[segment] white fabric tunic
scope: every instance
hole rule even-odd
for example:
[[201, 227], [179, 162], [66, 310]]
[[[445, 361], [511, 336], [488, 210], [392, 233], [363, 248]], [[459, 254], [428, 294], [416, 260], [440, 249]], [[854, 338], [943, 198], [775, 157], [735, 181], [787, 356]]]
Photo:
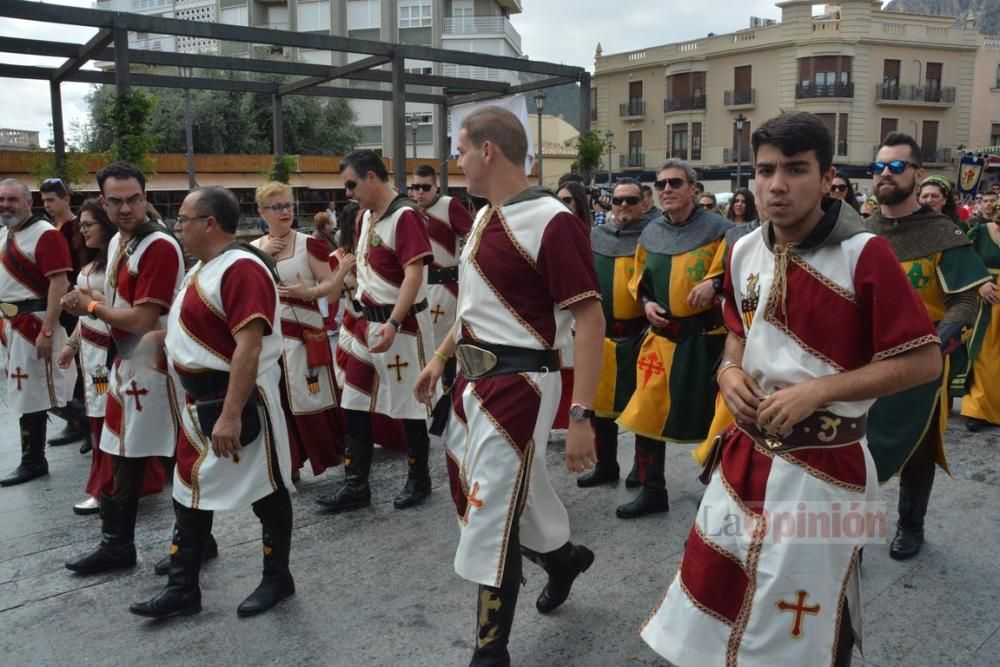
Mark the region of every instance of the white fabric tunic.
[[[13, 414], [20, 415], [65, 406], [71, 397], [76, 378], [75, 364], [61, 370], [54, 362], [54, 357], [65, 345], [67, 337], [64, 329], [58, 323], [53, 329], [53, 358], [38, 360], [35, 342], [42, 329], [44, 312], [22, 314], [0, 322], [0, 358], [4, 364], [8, 407]], [[46, 300], [50, 276], [72, 270], [68, 246], [62, 235], [47, 221], [39, 219], [12, 234], [7, 226], [0, 229], [0, 301], [11, 303], [29, 300]]]
[[[423, 210], [427, 223], [434, 259], [429, 269], [432, 273], [435, 269], [457, 267], [460, 256], [460, 239], [468, 234], [471, 229], [472, 217], [459, 200], [448, 196], [441, 196], [429, 207]], [[443, 284], [428, 284], [427, 293], [429, 306], [428, 310], [433, 330], [433, 342], [435, 349], [444, 341], [454, 323], [457, 304], [458, 285], [457, 281]]]
[[223, 510], [244, 507], [283, 487], [291, 489], [291, 462], [287, 429], [280, 399], [280, 359], [283, 351], [279, 323], [277, 290], [270, 273], [259, 258], [241, 250], [230, 250], [206, 263], [199, 263], [189, 272], [169, 314], [166, 343], [170, 363], [180, 376], [215, 371], [229, 372], [236, 344], [234, 335], [249, 322], [260, 319], [267, 324], [257, 368], [256, 393], [262, 428], [257, 438], [232, 458], [217, 457], [211, 450], [211, 433], [203, 431], [192, 399], [182, 389], [181, 430], [178, 442], [173, 497], [184, 506], [206, 510]]
[[[79, 319], [80, 335], [80, 347], [78, 355], [83, 375], [87, 417], [101, 418], [105, 417], [105, 412], [109, 382], [108, 354], [111, 340], [109, 327], [104, 321], [84, 316]], [[105, 286], [106, 275], [104, 270], [95, 270], [93, 263], [82, 268], [77, 278], [77, 287], [82, 290], [96, 290], [102, 294]]]
[[[131, 361], [131, 350], [141, 337], [112, 327], [111, 334], [117, 349], [117, 356], [110, 374], [104, 425], [100, 446], [105, 453], [133, 458], [156, 456], [173, 456], [177, 438], [177, 394], [174, 379], [164, 361], [152, 367]], [[110, 240], [108, 251], [110, 260], [105, 289], [107, 305], [113, 308], [127, 308], [145, 304], [155, 304], [162, 311], [156, 328], [166, 328], [167, 314], [183, 279], [183, 258], [179, 245], [164, 232], [156, 231], [141, 239], [132, 253], [128, 252], [129, 242], [123, 244], [119, 233]]]

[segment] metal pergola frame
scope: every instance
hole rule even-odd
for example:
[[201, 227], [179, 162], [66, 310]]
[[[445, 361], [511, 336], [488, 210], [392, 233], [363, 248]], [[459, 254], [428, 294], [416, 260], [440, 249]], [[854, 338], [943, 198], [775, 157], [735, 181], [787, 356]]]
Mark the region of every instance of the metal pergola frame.
[[[287, 94], [390, 101], [393, 107], [392, 152], [396, 187], [406, 188], [406, 102], [437, 104], [437, 152], [446, 165], [451, 150], [447, 142], [448, 108], [460, 104], [491, 99], [571, 83], [580, 83], [581, 134], [590, 129], [591, 109], [590, 74], [582, 68], [518, 58], [326, 35], [192, 21], [16, 0], [0, 2], [0, 17], [97, 28], [97, 33], [85, 44], [16, 38], [0, 38], [0, 52], [66, 58], [57, 68], [0, 63], [0, 77], [49, 81], [56, 164], [61, 166], [65, 159], [65, 139], [62, 115], [61, 85], [64, 81], [114, 85], [121, 94], [133, 86], [270, 93], [273, 101], [273, 150], [276, 155], [284, 154], [282, 100]], [[302, 48], [366, 55], [364, 59], [336, 67], [289, 61], [134, 49], [128, 46], [129, 31], [272, 46]], [[410, 73], [404, 71], [406, 58], [535, 74], [543, 78], [518, 85], [467, 78]], [[244, 81], [131, 72], [132, 64], [279, 74], [301, 78], [284, 84], [261, 81]], [[391, 84], [391, 91], [322, 85], [344, 79]], [[114, 71], [81, 70], [91, 60], [114, 62]], [[441, 93], [410, 92], [408, 86], [439, 88]], [[447, 169], [442, 169], [442, 186], [447, 188]], [[390, 70], [374, 69], [388, 65]]]

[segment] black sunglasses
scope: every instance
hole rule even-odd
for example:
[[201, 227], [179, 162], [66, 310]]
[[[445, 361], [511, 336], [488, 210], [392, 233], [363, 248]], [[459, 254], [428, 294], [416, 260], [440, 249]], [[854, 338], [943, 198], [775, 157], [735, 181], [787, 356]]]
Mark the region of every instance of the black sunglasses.
[[611, 199], [612, 204], [616, 206], [626, 205], [631, 206], [637, 205], [641, 201], [641, 197], [637, 196], [627, 196], [621, 197], [613, 196]]
[[357, 187], [357, 182], [352, 180], [348, 180], [344, 181], [345, 190], [355, 190]]
[[840, 192], [846, 192], [848, 189], [848, 185], [844, 184], [835, 184], [831, 186], [831, 191]]
[[888, 162], [876, 161], [869, 166], [873, 175], [879, 175], [888, 167], [891, 174], [897, 175], [903, 173], [908, 166], [918, 168], [921, 166], [912, 162], [901, 160], [893, 160]]
[[431, 184], [424, 183], [422, 184], [413, 184], [409, 186], [412, 190], [417, 191], [429, 192], [434, 186]]
[[569, 196], [564, 196], [566, 197], [560, 197], [561, 201], [568, 206], [572, 206], [574, 204], [574, 200], [573, 197]]
[[654, 188], [659, 191], [663, 191], [668, 184], [671, 189], [675, 190], [684, 186], [688, 181], [682, 178], [671, 178], [654, 181]]

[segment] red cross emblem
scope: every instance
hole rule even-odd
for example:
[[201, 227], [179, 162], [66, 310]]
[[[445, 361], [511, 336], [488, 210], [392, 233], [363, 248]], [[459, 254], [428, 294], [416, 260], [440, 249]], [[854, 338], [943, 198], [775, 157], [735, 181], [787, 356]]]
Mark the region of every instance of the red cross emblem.
[[665, 367], [659, 359], [656, 353], [651, 353], [637, 361], [637, 366], [640, 371], [644, 371], [644, 377], [643, 386], [646, 385], [653, 375], [659, 375], [665, 373]]
[[780, 612], [793, 612], [795, 615], [790, 634], [794, 638], [799, 638], [803, 635], [802, 626], [803, 617], [805, 614], [812, 615], [818, 615], [822, 607], [818, 604], [810, 606], [805, 606], [805, 601], [808, 596], [808, 592], [800, 589], [797, 593], [797, 603], [792, 603], [785, 601], [779, 601], [775, 604]]
[[19, 366], [18, 366], [15, 373], [9, 376], [17, 380], [17, 391], [22, 391], [22, 380], [27, 379], [29, 376], [23, 372]]
[[484, 507], [484, 502], [480, 499], [476, 497], [480, 488], [479, 481], [473, 483], [473, 485], [470, 491], [467, 495], [467, 504], [464, 515], [462, 517], [463, 524], [468, 524], [468, 516], [473, 508], [480, 510]]
[[130, 389], [126, 390], [125, 394], [134, 398], [136, 405], [136, 410], [140, 412], [144, 409], [141, 402], [141, 397], [148, 394], [149, 390], [145, 388], [140, 389], [134, 379], [132, 380]]

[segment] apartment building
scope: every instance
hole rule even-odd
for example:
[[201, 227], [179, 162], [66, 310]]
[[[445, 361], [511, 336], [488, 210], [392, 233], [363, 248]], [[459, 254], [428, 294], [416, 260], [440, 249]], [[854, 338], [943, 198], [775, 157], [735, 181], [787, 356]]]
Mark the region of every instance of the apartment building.
[[592, 123], [600, 133], [612, 132], [614, 175], [636, 175], [651, 181], [657, 165], [668, 156], [691, 161], [714, 191], [732, 190], [739, 165], [744, 185], [750, 175], [750, 133], [764, 121], [784, 110], [804, 110], [820, 115], [835, 139], [835, 163], [856, 178], [868, 179], [867, 167], [882, 136], [894, 129], [910, 133], [921, 143], [925, 161], [933, 170], [948, 173], [958, 148], [982, 141], [986, 125], [998, 119], [997, 97], [992, 95], [992, 111], [977, 110], [991, 118], [972, 118], [977, 58], [982, 60], [984, 38], [972, 26], [954, 27], [954, 18], [882, 11], [879, 0], [846, 0], [826, 5], [814, 15], [812, 0], [788, 0], [778, 3], [780, 22], [757, 21], [750, 29], [615, 54], [596, 53], [592, 88]]
[[[494, 55], [522, 57], [521, 36], [512, 25], [509, 17], [522, 11], [522, 0], [98, 0], [97, 8], [236, 25], [325, 34], [388, 42], [427, 46]], [[391, 136], [383, 127], [389, 128], [393, 116], [391, 103], [372, 100], [351, 100], [362, 135], [360, 147], [380, 149], [387, 155], [392, 153]], [[136, 48], [190, 52], [205, 52], [238, 55], [247, 53], [247, 46], [163, 35], [130, 34], [130, 43]], [[409, 103], [405, 112], [416, 124], [415, 133], [407, 132], [407, 155], [422, 157], [433, 157], [437, 126], [433, 119], [436, 111], [432, 105]], [[407, 60], [405, 65], [408, 72], [519, 83], [517, 73], [470, 66]], [[341, 65], [366, 57], [361, 54], [344, 54], [308, 49], [279, 49], [264, 56], [289, 58], [317, 64]], [[388, 84], [352, 81], [337, 84], [360, 88], [383, 87], [388, 89]]]

